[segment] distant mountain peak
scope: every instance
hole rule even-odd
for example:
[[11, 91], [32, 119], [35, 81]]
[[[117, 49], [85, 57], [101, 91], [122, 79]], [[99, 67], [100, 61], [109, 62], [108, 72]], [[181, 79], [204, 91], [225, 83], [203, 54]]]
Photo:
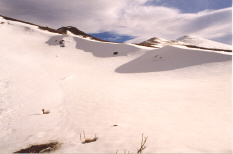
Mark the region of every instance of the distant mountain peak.
[[69, 31], [74, 34], [77, 35], [81, 35], [87, 37], [89, 37], [89, 35], [80, 30], [75, 27], [71, 26], [66, 26], [68, 27], [61, 27], [57, 29], [59, 31], [64, 34], [67, 34], [67, 31]]
[[195, 48], [207, 50], [222, 51], [228, 52], [232, 52], [232, 46], [214, 41], [191, 35], [185, 35], [175, 40], [168, 40], [160, 38], [154, 37], [151, 38], [147, 40], [137, 44], [138, 45], [140, 45], [150, 47], [159, 48], [163, 47], [167, 45], [172, 45], [185, 46], [191, 48]]
[[87, 34], [84, 32], [80, 30], [75, 27], [71, 26], [66, 26], [68, 27], [63, 27], [56, 29], [59, 31], [63, 34], [67, 34], [67, 30], [68, 31], [75, 35], [84, 37], [85, 38], [90, 38], [90, 39], [99, 41], [104, 42], [108, 42], [110, 41], [103, 40], [92, 36]]
[[143, 42], [137, 44], [140, 45], [147, 46], [149, 47], [160, 48], [167, 45], [172, 45], [176, 44], [176, 41], [172, 41], [161, 38], [160, 38], [155, 37], [151, 38]]
[[204, 49], [212, 50], [225, 51], [231, 52], [232, 48], [232, 46], [218, 42], [214, 41], [199, 37], [190, 35], [187, 35], [183, 36], [175, 40], [177, 41], [181, 44], [186, 45], [184, 46], [190, 47]]

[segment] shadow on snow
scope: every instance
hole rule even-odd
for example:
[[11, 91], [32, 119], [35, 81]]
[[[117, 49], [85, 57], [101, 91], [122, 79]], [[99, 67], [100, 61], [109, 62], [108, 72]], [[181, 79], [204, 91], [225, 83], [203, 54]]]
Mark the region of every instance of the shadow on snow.
[[119, 67], [115, 70], [118, 73], [136, 73], [155, 72], [166, 71], [183, 68], [198, 65], [209, 63], [220, 62], [228, 61], [232, 60], [232, 56], [214, 52], [209, 52], [198, 50], [194, 50], [178, 48], [170, 46], [166, 46], [166, 47], [159, 49], [149, 51], [143, 55]]

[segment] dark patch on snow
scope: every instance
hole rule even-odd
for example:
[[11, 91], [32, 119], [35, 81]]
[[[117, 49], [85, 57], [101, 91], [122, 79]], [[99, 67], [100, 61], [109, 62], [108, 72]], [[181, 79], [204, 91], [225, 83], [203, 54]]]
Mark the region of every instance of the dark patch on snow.
[[45, 144], [33, 145], [27, 148], [19, 150], [20, 151], [13, 152], [16, 153], [46, 153], [54, 151], [58, 149], [60, 145], [58, 142], [53, 142]]

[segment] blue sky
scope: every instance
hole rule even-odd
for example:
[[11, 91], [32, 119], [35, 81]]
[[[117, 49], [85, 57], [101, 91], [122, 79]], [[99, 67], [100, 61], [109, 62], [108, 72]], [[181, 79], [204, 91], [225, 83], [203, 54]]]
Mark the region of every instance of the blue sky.
[[121, 35], [111, 32], [103, 32], [99, 33], [89, 33], [90, 35], [98, 38], [102, 38], [101, 39], [110, 41], [122, 43], [128, 40], [130, 40], [134, 38], [135, 38], [135, 37], [127, 35]]
[[232, 0], [74, 0], [19, 0], [0, 0], [0, 14], [11, 17], [30, 22], [44, 26], [48, 26], [52, 28], [58, 28], [64, 26], [74, 26], [83, 31], [96, 37], [106, 40], [118, 42], [132, 42], [136, 43], [144, 41], [152, 37], [156, 37], [173, 40], [184, 35], [193, 35], [217, 41], [228, 44], [232, 43]]

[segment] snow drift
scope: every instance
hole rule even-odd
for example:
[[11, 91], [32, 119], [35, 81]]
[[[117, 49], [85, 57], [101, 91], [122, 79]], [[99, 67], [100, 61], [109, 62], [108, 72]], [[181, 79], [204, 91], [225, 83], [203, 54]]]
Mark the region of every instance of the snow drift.
[[193, 66], [201, 65], [209, 63], [220, 62], [228, 61], [233, 60], [231, 56], [218, 53], [211, 52], [198, 50], [186, 49], [182, 49], [177, 47], [167, 46], [156, 50], [149, 51], [145, 54], [121, 66], [116, 69], [116, 72], [121, 73], [139, 73], [152, 72], [169, 71], [182, 68]]

